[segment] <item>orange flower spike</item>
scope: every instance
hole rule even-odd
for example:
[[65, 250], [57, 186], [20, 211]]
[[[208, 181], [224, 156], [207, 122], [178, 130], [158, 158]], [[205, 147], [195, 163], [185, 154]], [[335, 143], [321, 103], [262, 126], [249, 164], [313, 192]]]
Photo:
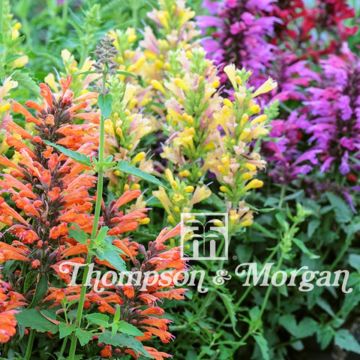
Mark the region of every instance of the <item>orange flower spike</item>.
[[9, 174], [4, 174], [3, 177], [4, 181], [0, 181], [0, 184], [4, 190], [5, 189], [15, 188], [21, 191], [23, 196], [25, 196], [32, 199], [36, 199], [37, 197], [28, 187], [11, 175]]
[[13, 133], [18, 134], [24, 139], [32, 139], [33, 137], [24, 129], [23, 128], [12, 121], [8, 121], [10, 122], [7, 122], [5, 127], [7, 131]]
[[12, 105], [12, 108], [15, 113], [19, 113], [23, 115], [25, 118], [27, 122], [32, 122], [36, 124], [37, 125], [41, 125], [44, 123], [39, 119], [35, 118], [31, 113], [20, 104], [14, 101]]
[[8, 205], [3, 198], [0, 197], [0, 205], [1, 215], [6, 214], [10, 216], [18, 221], [23, 224], [29, 226], [29, 223], [19, 214]]
[[160, 352], [154, 348], [146, 346], [144, 346], [144, 348], [148, 353], [151, 357], [152, 359], [157, 360], [164, 360], [170, 358], [172, 358], [172, 355], [162, 352]]
[[17, 322], [15, 316], [16, 312], [13, 310], [8, 311], [0, 312], [0, 343], [5, 343], [9, 341], [11, 337], [15, 335], [16, 333], [16, 328]]
[[28, 107], [33, 109], [40, 113], [44, 110], [44, 107], [37, 103], [33, 101], [29, 101], [31, 100], [27, 101], [26, 101], [25, 105]]
[[47, 104], [49, 108], [52, 108], [53, 106], [53, 96], [51, 91], [47, 84], [43, 83], [42, 83], [38, 86], [40, 86], [40, 94], [43, 98]]
[[111, 211], [112, 211], [119, 208], [125, 204], [126, 204], [133, 200], [138, 198], [141, 194], [141, 191], [139, 190], [129, 190], [125, 192], [124, 193], [120, 198], [115, 202], [111, 209]]

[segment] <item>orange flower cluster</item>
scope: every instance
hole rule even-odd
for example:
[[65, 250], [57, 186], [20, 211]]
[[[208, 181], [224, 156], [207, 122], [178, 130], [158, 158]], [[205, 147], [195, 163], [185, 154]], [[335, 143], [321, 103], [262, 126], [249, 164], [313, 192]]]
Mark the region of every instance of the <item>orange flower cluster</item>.
[[[55, 273], [51, 271], [52, 266], [59, 261], [67, 243], [73, 242], [68, 236], [68, 223], [75, 223], [87, 233], [91, 230], [93, 199], [89, 192], [96, 182], [96, 177], [87, 171], [87, 167], [74, 161], [60, 152], [56, 148], [45, 143], [47, 141], [76, 151], [89, 156], [96, 155], [99, 114], [87, 111], [98, 94], [89, 92], [75, 100], [70, 88], [71, 78], [61, 80], [61, 92], [54, 95], [46, 84], [40, 84], [40, 93], [43, 100], [40, 104], [30, 101], [26, 102], [27, 108], [14, 101], [12, 106], [13, 111], [22, 115], [27, 123], [25, 129], [20, 126], [11, 118], [5, 124], [6, 142], [15, 152], [11, 160], [0, 155], [0, 223], [2, 230], [0, 234], [0, 263], [16, 260], [28, 263], [20, 271], [15, 262], [13, 272], [15, 277], [13, 281], [19, 289], [23, 289], [25, 277], [31, 270], [36, 273], [34, 282], [24, 295], [27, 300], [31, 300], [38, 281], [45, 273], [48, 279]], [[81, 119], [80, 124], [74, 123], [74, 119]]]
[[17, 322], [15, 317], [16, 311], [15, 309], [24, 305], [25, 305], [25, 301], [24, 297], [20, 294], [16, 292], [12, 291], [11, 286], [7, 283], [1, 280], [0, 281], [0, 343], [5, 343], [9, 341], [11, 337], [15, 335], [16, 331], [16, 326]]
[[[4, 156], [0, 156], [0, 259], [0, 264], [15, 259], [11, 266], [13, 288], [20, 293], [6, 291], [10, 285], [3, 283], [0, 295], [0, 342], [7, 342], [16, 332], [15, 308], [32, 302], [41, 279], [45, 276], [47, 284], [41, 300], [34, 304], [41, 308], [50, 306], [58, 307], [65, 298], [68, 302], [79, 299], [81, 286], [67, 286], [71, 280], [71, 272], [65, 273], [63, 263], [70, 260], [84, 265], [88, 248], [87, 243], [79, 243], [70, 236], [69, 228], [77, 227], [90, 236], [93, 220], [94, 189], [96, 180], [93, 169], [68, 157], [60, 146], [91, 158], [96, 155], [98, 146], [99, 114], [91, 110], [98, 93], [87, 92], [76, 99], [70, 88], [71, 78], [60, 80], [61, 93], [53, 93], [46, 84], [40, 84], [41, 104], [29, 100], [25, 107], [16, 102], [12, 104], [13, 112], [25, 117], [26, 127], [21, 127], [11, 118], [5, 123], [6, 143], [14, 152], [11, 160]], [[144, 333], [137, 340], [147, 342], [156, 338], [167, 344], [174, 336], [168, 332], [169, 319], [164, 318], [164, 310], [156, 304], [164, 299], [183, 300], [185, 289], [175, 288], [174, 278], [181, 279], [186, 266], [178, 247], [169, 247], [165, 244], [167, 240], [179, 234], [179, 227], [163, 230], [156, 239], [146, 247], [132, 240], [127, 234], [138, 229], [139, 225], [148, 223], [147, 210], [142, 203], [140, 190], [129, 190], [108, 204], [103, 203], [99, 226], [108, 228], [107, 235], [111, 237], [113, 245], [120, 249], [121, 257], [130, 271], [141, 272], [142, 276], [151, 271], [169, 272], [170, 281], [165, 285], [158, 281], [144, 289], [136, 285], [112, 285], [99, 294], [92, 289], [86, 296], [85, 308], [88, 313], [95, 311], [115, 315], [117, 306], [121, 305], [121, 319], [135, 326]], [[129, 354], [135, 358], [140, 356], [134, 350], [102, 345], [101, 357], [110, 357], [114, 354]], [[171, 356], [150, 346], [143, 347], [153, 359], [162, 360]], [[95, 258], [95, 270], [115, 269], [107, 260]], [[25, 278], [30, 273], [34, 274], [34, 280], [24, 293]], [[131, 201], [139, 199], [131, 208], [125, 209]], [[65, 284], [59, 287], [59, 279]], [[7, 299], [12, 299], [10, 308]]]

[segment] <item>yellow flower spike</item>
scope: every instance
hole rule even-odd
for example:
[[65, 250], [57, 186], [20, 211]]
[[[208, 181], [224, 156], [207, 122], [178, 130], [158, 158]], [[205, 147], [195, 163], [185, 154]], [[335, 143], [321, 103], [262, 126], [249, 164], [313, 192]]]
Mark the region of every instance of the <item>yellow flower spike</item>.
[[159, 70], [163, 69], [164, 66], [164, 62], [160, 60], [157, 59], [155, 62], [155, 66], [157, 70]]
[[269, 92], [273, 90], [277, 87], [277, 82], [275, 81], [271, 78], [270, 78], [265, 82], [253, 93], [252, 97], [254, 98], [258, 96]]
[[139, 153], [133, 158], [131, 162], [133, 163], [131, 164], [135, 164], [142, 161], [144, 158], [145, 160], [145, 156], [146, 156], [145, 152], [141, 152]]
[[192, 186], [186, 186], [185, 188], [185, 192], [190, 193], [194, 192], [194, 187]]
[[223, 104], [226, 106], [231, 108], [232, 106], [233, 108], [233, 104], [229, 99], [225, 98], [227, 99], [223, 99]]
[[187, 52], [186, 50], [186, 54], [185, 52], [187, 58], [190, 60], [193, 58], [193, 54], [189, 49]]
[[244, 191], [247, 191], [251, 189], [254, 189], [259, 188], [263, 186], [263, 181], [256, 179], [251, 180], [247, 185], [246, 185], [244, 189], [246, 190]]
[[121, 128], [119, 126], [116, 130], [116, 134], [121, 138], [123, 138], [123, 132]]
[[261, 109], [259, 105], [253, 102], [251, 103], [253, 104], [251, 104], [249, 109], [252, 114], [256, 114], [260, 112]]
[[6, 111], [10, 110], [11, 106], [10, 103], [5, 103], [4, 105], [0, 106], [0, 113], [6, 112]]
[[127, 184], [124, 185], [124, 190], [127, 191], [130, 189], [130, 186]]
[[228, 77], [233, 87], [233, 88], [237, 88], [236, 75], [236, 69], [234, 64], [230, 64], [230, 65], [225, 66], [224, 71]]
[[268, 119], [268, 116], [264, 114], [258, 116], [252, 120], [252, 124], [260, 124], [264, 122]]
[[223, 227], [224, 225], [224, 223], [220, 220], [219, 219], [215, 219], [213, 222], [216, 227]]
[[157, 54], [147, 49], [143, 51], [145, 52], [144, 53], [145, 57], [149, 60], [156, 60], [157, 58]]
[[28, 60], [28, 56], [24, 55], [22, 56], [21, 56], [15, 60], [13, 61], [12, 66], [15, 68], [19, 68], [23, 67], [27, 64], [29, 59]]
[[112, 121], [110, 119], [106, 119], [104, 123], [105, 132], [110, 135], [114, 136], [115, 135], [114, 128]]
[[134, 190], [140, 190], [140, 188], [141, 188], [139, 184], [132, 184], [131, 189]]
[[174, 178], [172, 172], [171, 173], [170, 169], [166, 169], [164, 173], [166, 178], [170, 184], [174, 182]]
[[146, 61], [146, 58], [143, 56], [142, 56], [133, 64], [129, 66], [128, 71], [131, 72], [137, 72], [142, 68]]
[[146, 217], [148, 218], [141, 219], [139, 222], [141, 225], [146, 225], [150, 223], [150, 218]]
[[189, 115], [186, 113], [185, 112], [182, 116], [182, 117], [188, 124], [192, 126], [194, 123], [194, 118], [190, 115]]
[[250, 171], [256, 171], [256, 169], [257, 169], [255, 165], [251, 163], [245, 163], [244, 165], [246, 169], [248, 169]]
[[135, 32], [135, 29], [133, 28], [128, 28], [126, 32], [128, 38], [127, 39], [129, 43], [132, 43], [136, 41], [137, 40], [137, 36]]
[[195, 191], [191, 200], [191, 205], [193, 205], [202, 201], [207, 198], [211, 195], [211, 190], [204, 186], [198, 187], [200, 186], [196, 187]]
[[171, 224], [175, 225], [176, 223], [176, 221], [172, 215], [168, 215], [167, 218], [167, 219]]
[[248, 220], [245, 220], [239, 224], [243, 227], [247, 227], [252, 225], [253, 223], [254, 222], [250, 219], [246, 219]]
[[251, 139], [251, 130], [249, 129], [244, 129], [240, 135], [239, 139], [242, 141], [247, 141]]
[[220, 82], [217, 78], [212, 84], [212, 87], [216, 89], [220, 86]]
[[249, 119], [249, 115], [247, 114], [243, 114], [240, 121], [240, 126], [242, 127], [247, 123]]
[[220, 187], [220, 191], [224, 193], [230, 193], [230, 192], [229, 188], [223, 185], [221, 186]]
[[171, 203], [169, 198], [166, 192], [163, 187], [160, 187], [159, 190], [155, 191], [153, 191], [153, 195], [160, 201], [164, 208], [167, 213], [170, 213]]
[[249, 172], [242, 174], [241, 177], [243, 180], [250, 180], [253, 176], [253, 174]]
[[123, 173], [119, 170], [115, 170], [114, 173], [116, 176], [120, 177], [122, 174]]
[[45, 83], [49, 85], [51, 89], [52, 90], [56, 92], [58, 91], [58, 86], [57, 86], [54, 74], [51, 74], [51, 73], [47, 75], [44, 80], [45, 80]]
[[264, 136], [268, 133], [268, 130], [262, 127], [256, 127], [253, 131], [253, 136], [254, 138], [258, 138]]
[[187, 170], [182, 170], [184, 171], [180, 171], [179, 174], [181, 177], [186, 177], [190, 176], [190, 172]]
[[205, 145], [203, 149], [206, 151], [210, 151], [215, 149], [215, 145], [214, 142], [209, 142], [209, 143]]
[[177, 206], [176, 205], [173, 209], [176, 213], [180, 213], [181, 211], [181, 209]]
[[151, 84], [153, 88], [163, 93], [164, 94], [166, 94], [165, 88], [163, 86], [159, 81], [155, 80], [151, 80]]
[[185, 199], [184, 196], [178, 193], [174, 194], [172, 197], [172, 201], [173, 199], [174, 203], [178, 203]]
[[175, 85], [181, 89], [185, 91], [189, 90], [188, 89], [188, 88], [187, 84], [184, 82], [185, 81], [179, 78], [175, 78], [174, 81]]

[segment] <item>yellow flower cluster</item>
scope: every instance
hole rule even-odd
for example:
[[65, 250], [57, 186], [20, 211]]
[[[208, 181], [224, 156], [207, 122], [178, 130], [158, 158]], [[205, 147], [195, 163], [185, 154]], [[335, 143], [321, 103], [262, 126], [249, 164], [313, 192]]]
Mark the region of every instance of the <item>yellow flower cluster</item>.
[[5, 132], [4, 128], [6, 123], [10, 118], [9, 109], [10, 111], [11, 105], [8, 100], [9, 94], [12, 89], [18, 87], [18, 82], [14, 81], [7, 77], [4, 82], [0, 88], [0, 155], [8, 150], [7, 144], [4, 140]]
[[29, 60], [27, 55], [21, 50], [21, 44], [22, 40], [20, 32], [22, 26], [21, 23], [13, 19], [13, 16], [10, 10], [10, 4], [8, 0], [3, 0], [1, 6], [0, 21], [2, 25], [1, 27], [2, 33], [2, 47], [0, 57], [0, 77], [3, 78], [8, 76], [15, 70], [23, 67], [27, 64]]
[[187, 184], [176, 177], [173, 174], [169, 169], [166, 169], [164, 174], [168, 184], [170, 185], [170, 189], [166, 190], [161, 186], [158, 191], [154, 191], [153, 194], [161, 203], [168, 215], [167, 218], [170, 224], [175, 225], [180, 223], [181, 213], [189, 213], [195, 204], [199, 203], [210, 196], [211, 194], [210, 190], [205, 186], [199, 186], [195, 187]]

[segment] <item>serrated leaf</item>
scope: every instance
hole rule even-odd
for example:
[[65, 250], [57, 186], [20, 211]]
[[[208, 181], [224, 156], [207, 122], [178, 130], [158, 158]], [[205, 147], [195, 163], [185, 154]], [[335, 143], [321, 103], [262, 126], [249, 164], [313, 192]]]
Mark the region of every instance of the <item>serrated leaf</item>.
[[120, 249], [113, 245], [112, 244], [112, 238], [108, 237], [107, 237], [101, 245], [101, 246], [94, 249], [95, 254], [100, 260], [104, 260], [108, 262], [116, 269], [120, 271], [124, 271], [126, 270], [126, 266], [125, 262], [120, 256], [122, 253]]
[[59, 325], [59, 338], [61, 339], [70, 335], [75, 329], [75, 325], [73, 324], [67, 324], [63, 322], [62, 321]]
[[167, 188], [166, 187], [159, 179], [152, 175], [147, 173], [132, 165], [129, 162], [125, 161], [120, 161], [117, 166], [117, 169], [123, 172], [140, 178], [148, 182], [163, 187]]
[[339, 223], [346, 223], [352, 220], [353, 214], [350, 208], [343, 199], [342, 199], [338, 196], [332, 193], [328, 192], [326, 195], [334, 210], [336, 219]]
[[301, 251], [311, 259], [317, 259], [321, 256], [319, 256], [310, 251], [304, 243], [304, 242], [296, 238], [294, 238], [293, 241], [298, 247]]
[[118, 347], [127, 348], [131, 349], [147, 358], [151, 358], [151, 357], [144, 348], [141, 342], [135, 339], [135, 338], [125, 334], [118, 334], [112, 335], [110, 331], [105, 331], [105, 332], [99, 335], [99, 342], [100, 342], [114, 346]]
[[88, 342], [89, 343], [93, 336], [93, 335], [91, 332], [78, 328], [75, 330], [75, 334], [77, 338], [78, 339], [81, 346], [85, 346]]
[[117, 322], [118, 330], [119, 331], [125, 334], [133, 336], [143, 336], [144, 334], [138, 328], [127, 322], [122, 320], [121, 320]]
[[261, 352], [263, 360], [270, 360], [270, 357], [268, 343], [266, 339], [261, 335], [254, 335], [254, 338]]
[[51, 142], [46, 140], [42, 141], [47, 145], [52, 147], [56, 149], [65, 155], [77, 162], [84, 165], [91, 167], [91, 162], [90, 158], [85, 155], [75, 151], [73, 151], [62, 146]]
[[340, 329], [342, 330], [337, 331], [335, 337], [335, 344], [344, 350], [353, 352], [357, 354], [360, 354], [360, 345], [358, 341], [355, 338], [349, 331], [345, 329]]
[[72, 223], [71, 225], [70, 223], [69, 236], [74, 239], [78, 242], [82, 244], [86, 244], [89, 237], [89, 235], [82, 230], [79, 226], [78, 224]]
[[105, 328], [109, 326], [109, 316], [105, 314], [97, 313], [92, 313], [94, 314], [89, 314], [85, 316], [88, 322]]
[[236, 327], [237, 321], [235, 309], [235, 305], [234, 305], [231, 297], [227, 294], [223, 293], [219, 293], [219, 295], [222, 300], [227, 311], [228, 316], [229, 315], [233, 330], [237, 335]]
[[[58, 331], [58, 327], [41, 314], [38, 310], [34, 309], [26, 309], [17, 314], [16, 313], [16, 318], [19, 324], [26, 327], [33, 329], [39, 332], [50, 332], [54, 334]], [[48, 311], [44, 310], [43, 314], [53, 319], [54, 315]]]

